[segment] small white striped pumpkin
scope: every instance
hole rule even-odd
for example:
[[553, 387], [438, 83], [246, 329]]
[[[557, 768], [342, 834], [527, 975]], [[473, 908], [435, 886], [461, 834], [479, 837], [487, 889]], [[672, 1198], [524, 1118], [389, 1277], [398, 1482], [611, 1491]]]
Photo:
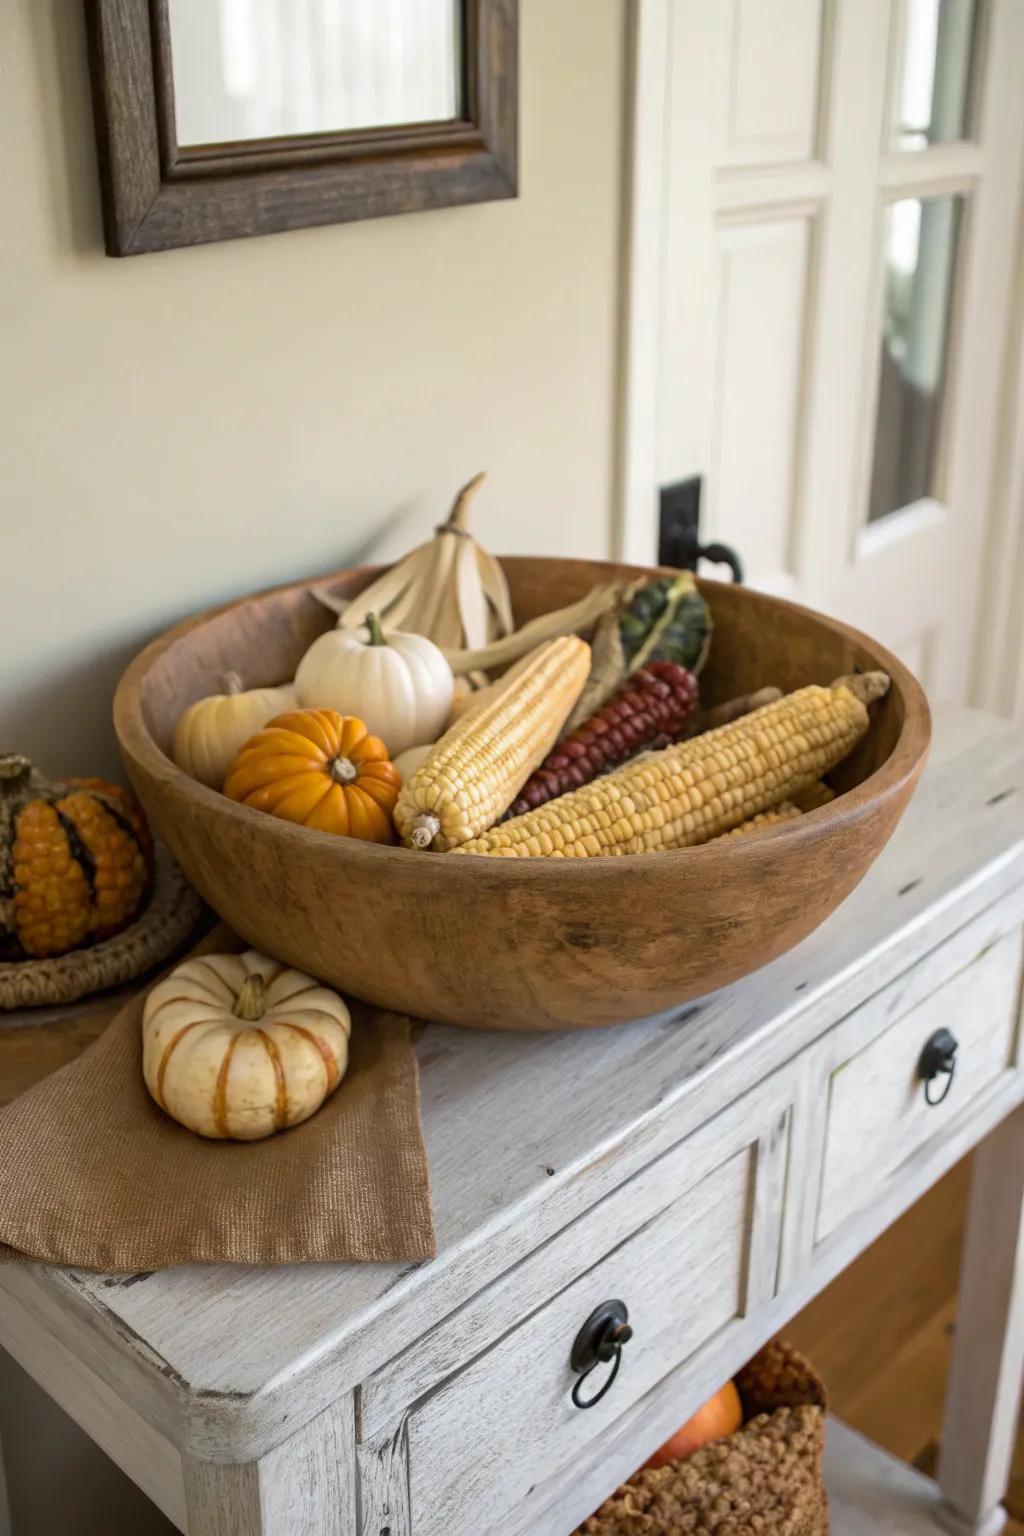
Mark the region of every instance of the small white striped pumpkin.
[[145, 1001], [143, 1016], [143, 1073], [148, 1090], [161, 1109], [192, 1131], [213, 1139], [257, 1140], [309, 1119], [339, 1084], [347, 1068], [351, 1023], [349, 1010], [340, 996], [308, 977], [252, 950], [242, 954], [213, 954], [187, 960], [152, 988]]

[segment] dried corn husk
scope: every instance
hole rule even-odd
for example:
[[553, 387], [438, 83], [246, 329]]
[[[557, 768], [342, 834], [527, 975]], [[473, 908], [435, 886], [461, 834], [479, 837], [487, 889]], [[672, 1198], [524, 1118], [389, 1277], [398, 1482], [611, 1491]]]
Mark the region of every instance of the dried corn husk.
[[458, 492], [448, 519], [436, 529], [434, 538], [410, 552], [356, 597], [347, 601], [335, 599], [325, 588], [313, 589], [313, 595], [340, 616], [340, 626], [349, 630], [362, 626], [372, 611], [388, 629], [423, 634], [443, 648], [477, 648], [510, 633], [514, 626], [509, 590], [500, 563], [478, 544], [466, 528], [467, 509], [485, 477], [481, 472]]
[[655, 659], [675, 660], [696, 674], [704, 663], [710, 640], [710, 614], [690, 572], [679, 572], [676, 576], [650, 581], [642, 577], [622, 588], [616, 608], [601, 616], [591, 642], [593, 658], [591, 676], [562, 734], [567, 735], [605, 705], [629, 674]]
[[453, 699], [448, 721], [450, 727], [479, 696], [493, 686], [486, 672], [479, 670], [457, 676], [454, 681]]
[[605, 612], [617, 608], [623, 588], [621, 583], [598, 584], [582, 598], [564, 608], [541, 615], [531, 620], [516, 631], [479, 648], [467, 649], [442, 647], [454, 674], [458, 676], [477, 669], [489, 671], [503, 668], [546, 641], [592, 628]]
[[[547, 642], [541, 642], [540, 646], [535, 647], [521, 657], [492, 681], [488, 681], [487, 674], [478, 670], [456, 678], [456, 691], [448, 722], [449, 729], [472, 710], [481, 710], [513, 684]], [[460, 688], [459, 683], [468, 683], [470, 679], [474, 680], [472, 686]]]
[[738, 696], [700, 712], [694, 721], [689, 735], [697, 735], [720, 727], [779, 700], [782, 696], [782, 690], [774, 686], [767, 686], [753, 692]]
[[630, 601], [641, 583], [637, 582], [623, 589], [618, 604], [601, 615], [591, 641], [592, 655], [591, 672], [582, 694], [567, 722], [562, 734], [567, 735], [603, 707], [617, 690], [626, 676], [626, 663], [620, 628], [620, 613]]
[[483, 686], [456, 687], [448, 721], [449, 728], [470, 709], [489, 698], [494, 697], [510, 676], [508, 671], [492, 682], [488, 681], [485, 673], [475, 672], [464, 677], [456, 678], [456, 685], [465, 682], [470, 678], [484, 678]]

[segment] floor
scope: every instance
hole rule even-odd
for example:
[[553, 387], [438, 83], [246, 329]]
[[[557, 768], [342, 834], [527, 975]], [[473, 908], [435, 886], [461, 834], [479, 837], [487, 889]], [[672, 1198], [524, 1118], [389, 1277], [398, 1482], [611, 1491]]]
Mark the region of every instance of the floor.
[[[784, 1330], [787, 1337], [813, 1360], [828, 1386], [833, 1411], [846, 1422], [895, 1455], [930, 1473], [934, 1470], [951, 1336], [954, 1325], [958, 1266], [969, 1176], [969, 1160], [962, 1162]], [[1008, 1505], [1011, 1517], [1006, 1536], [1024, 1536], [1024, 1427], [1022, 1423]]]

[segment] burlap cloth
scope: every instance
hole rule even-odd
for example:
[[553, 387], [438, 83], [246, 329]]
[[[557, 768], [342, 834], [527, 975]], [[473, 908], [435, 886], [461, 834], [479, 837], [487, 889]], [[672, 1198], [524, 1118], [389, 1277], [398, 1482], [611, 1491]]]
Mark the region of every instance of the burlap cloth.
[[[40, 1082], [0, 1111], [0, 1262], [26, 1258], [111, 1273], [131, 1273], [194, 1261], [267, 1265], [312, 1262], [424, 1260], [435, 1254], [427, 1164], [420, 1123], [418, 1066], [411, 1044], [411, 1019], [354, 1004], [350, 1064], [342, 1084], [314, 1117], [296, 1128], [256, 1143], [207, 1141], [178, 1126], [154, 1104], [144, 1085], [141, 1063], [143, 993], [120, 1010], [102, 1035], [81, 1057]], [[204, 941], [198, 952], [242, 947], [221, 927]]]
[[824, 1386], [805, 1360], [788, 1346], [778, 1340], [765, 1348], [736, 1378], [745, 1413], [745, 1425], [732, 1436], [704, 1448], [682, 1462], [639, 1472], [578, 1529], [576, 1536], [827, 1536], [830, 1522], [822, 1472], [826, 1401]]

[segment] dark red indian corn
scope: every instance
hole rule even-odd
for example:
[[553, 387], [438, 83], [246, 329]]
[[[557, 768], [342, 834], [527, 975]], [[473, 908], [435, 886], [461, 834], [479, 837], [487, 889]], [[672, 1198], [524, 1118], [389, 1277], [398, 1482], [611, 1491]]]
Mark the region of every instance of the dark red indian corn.
[[682, 735], [698, 701], [698, 684], [693, 674], [675, 661], [654, 661], [630, 675], [610, 701], [551, 750], [542, 764], [528, 780], [502, 819], [518, 816], [593, 780], [604, 772], [623, 763], [659, 739], [672, 741]]

